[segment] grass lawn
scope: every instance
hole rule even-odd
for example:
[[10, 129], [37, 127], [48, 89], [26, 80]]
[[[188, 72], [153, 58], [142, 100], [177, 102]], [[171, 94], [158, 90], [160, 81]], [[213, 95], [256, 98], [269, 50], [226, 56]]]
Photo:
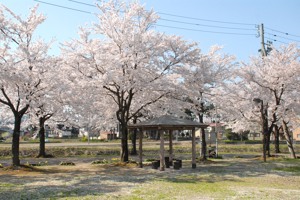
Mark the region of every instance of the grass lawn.
[[[126, 165], [117, 165], [119, 153], [119, 146], [98, 146], [94, 145], [88, 146], [51, 146], [46, 143], [46, 151], [56, 158], [34, 158], [38, 151], [37, 145], [27, 144], [20, 147], [21, 162], [25, 164], [40, 163], [44, 165], [31, 168], [21, 168], [17, 170], [11, 170], [6, 167], [11, 162], [9, 146], [0, 147], [0, 199], [68, 199], [72, 200], [91, 199], [113, 199], [130, 200], [151, 199], [155, 200], [162, 199], [270, 199], [300, 199], [300, 159], [295, 160], [281, 157], [268, 158], [266, 164], [256, 155], [261, 155], [261, 144], [236, 145], [224, 144], [219, 144], [219, 152], [225, 159], [211, 159], [206, 162], [199, 162], [196, 169], [191, 169], [191, 147], [190, 142], [174, 143], [174, 152], [176, 157], [184, 159], [183, 168], [177, 171], [172, 168], [163, 171], [155, 170], [148, 165], [141, 169], [132, 164]], [[155, 143], [150, 143], [144, 146], [144, 160], [158, 158], [159, 145]], [[106, 164], [90, 164], [94, 161], [103, 159], [114, 162]], [[75, 166], [63, 166], [58, 164], [62, 162], [74, 162]], [[287, 153], [286, 145], [281, 145], [282, 152]], [[299, 144], [295, 149], [299, 153]], [[138, 157], [130, 157], [135, 161]], [[196, 151], [199, 152], [199, 144]]]
[[295, 160], [282, 158], [276, 158], [268, 159], [268, 163], [263, 163], [260, 158], [241, 158], [213, 159], [203, 163], [197, 163], [197, 168], [192, 170], [190, 160], [184, 160], [182, 169], [178, 170], [171, 168], [162, 171], [151, 169], [151, 165], [143, 168], [138, 168], [133, 164], [123, 165], [111, 164], [100, 164], [92, 165], [91, 162], [96, 160], [96, 157], [73, 157], [64, 159], [75, 163], [75, 166], [62, 166], [55, 163], [52, 159], [59, 161], [63, 158], [38, 159], [28, 160], [27, 162], [48, 161], [48, 165], [31, 168], [22, 168], [18, 170], [10, 170], [6, 168], [0, 169], [0, 199], [67, 199], [71, 200], [80, 199], [115, 199], [132, 200], [151, 199], [155, 200], [162, 199], [270, 199], [299, 199], [300, 195], [300, 159]]

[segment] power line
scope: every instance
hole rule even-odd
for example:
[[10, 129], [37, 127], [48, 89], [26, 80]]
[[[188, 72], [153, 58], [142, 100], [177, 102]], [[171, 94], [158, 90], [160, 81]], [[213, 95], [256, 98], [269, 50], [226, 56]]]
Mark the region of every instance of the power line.
[[296, 42], [300, 42], [299, 40], [297, 40], [285, 37], [274, 34], [266, 32], [266, 34], [271, 35], [269, 36], [277, 37], [288, 40]]
[[211, 31], [204, 30], [194, 29], [186, 28], [171, 26], [156, 24], [156, 26], [164, 27], [169, 28], [178, 29], [191, 31], [204, 32], [210, 33], [223, 34], [232, 35], [236, 35], [255, 36], [255, 34], [241, 33], [227, 32]]
[[281, 40], [274, 39], [267, 37], [265, 37], [265, 38], [275, 42], [283, 43], [284, 44], [289, 44], [287, 42], [279, 41]]
[[161, 18], [159, 20], [172, 22], [184, 24], [199, 26], [209, 27], [216, 28], [228, 29], [239, 30], [257, 30], [253, 28], [252, 29], [248, 28], [241, 28], [229, 27], [219, 26], [209, 25], [194, 23], [180, 21], [174, 20], [172, 20]]
[[276, 32], [286, 35], [292, 36], [295, 37], [299, 37], [300, 39], [300, 36], [293, 34], [292, 34], [285, 32], [277, 30], [270, 28], [266, 28], [266, 29]]
[[[174, 26], [170, 26], [157, 24], [155, 25], [157, 26], [169, 28], [185, 30], [192, 31], [203, 32], [219, 34], [236, 35], [244, 35], [244, 36], [248, 35], [255, 36], [255, 34], [243, 33], [228, 32], [216, 31], [201, 30], [197, 29], [186, 28]], [[93, 14], [94, 13], [82, 10], [69, 7], [63, 6], [56, 4], [46, 2], [38, 0], [34, 0], [34, 1], [42, 3], [53, 6], [65, 9], [67, 9], [80, 12], [89, 14]], [[69, 0], [69, 1], [78, 3], [83, 4], [85, 4], [87, 3], [84, 3], [72, 0]], [[91, 5], [93, 4], [86, 4], [90, 6]], [[250, 30], [254, 30], [256, 29], [252, 29]], [[224, 26], [223, 28], [225, 28]]]
[[[197, 20], [198, 21], [202, 21], [218, 23], [226, 24], [243, 25], [251, 26], [255, 26], [257, 24], [243, 23], [235, 22], [221, 21], [205, 19], [190, 17], [186, 16], [178, 15], [162, 12], [157, 12], [158, 14], [175, 17], [189, 19]], [[179, 21], [173, 20], [171, 20], [160, 18], [162, 20], [169, 21], [186, 24], [202, 26], [206, 26], [220, 28], [234, 29], [247, 30], [253, 30], [253, 29], [235, 28], [226, 27], [216, 26], [203, 25], [192, 23]], [[73, 2], [79, 4], [85, 5], [93, 7], [97, 7], [95, 5], [74, 0], [69, 0], [67, 1]]]
[[93, 4], [91, 4], [78, 1], [72, 0], [68, 0], [68, 1], [80, 4], [92, 7], [97, 7]]
[[213, 22], [215, 23], [230, 24], [241, 25], [254, 26], [257, 24], [243, 23], [233, 22], [223, 21], [211, 20], [207, 19], [197, 18], [185, 16], [172, 14], [161, 12], [157, 12], [158, 14], [170, 16], [177, 17], [181, 18], [190, 19], [201, 21]]
[[40, 3], [47, 4], [53, 6], [62, 8], [66, 9], [80, 12], [90, 14], [94, 14], [92, 12], [86, 11], [79, 9], [72, 8], [64, 6], [58, 5], [59, 4], [54, 4], [38, 0], [33, 0]]

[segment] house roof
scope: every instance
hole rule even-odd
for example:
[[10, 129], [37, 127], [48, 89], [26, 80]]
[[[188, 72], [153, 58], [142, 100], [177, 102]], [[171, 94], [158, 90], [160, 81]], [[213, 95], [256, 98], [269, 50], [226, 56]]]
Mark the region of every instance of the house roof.
[[135, 128], [150, 129], [152, 130], [157, 129], [165, 129], [170, 130], [168, 129], [179, 130], [186, 130], [196, 128], [205, 128], [210, 125], [208, 125], [190, 120], [178, 118], [173, 116], [167, 115], [163, 115], [163, 116], [156, 118], [148, 120], [135, 124], [130, 125], [127, 127], [131, 129]]

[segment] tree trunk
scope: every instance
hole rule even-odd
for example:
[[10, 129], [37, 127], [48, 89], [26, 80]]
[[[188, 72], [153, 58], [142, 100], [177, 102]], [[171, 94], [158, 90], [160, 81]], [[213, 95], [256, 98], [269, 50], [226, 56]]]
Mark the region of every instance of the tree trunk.
[[266, 155], [269, 157], [271, 157], [270, 149], [271, 137], [271, 132], [268, 131], [266, 135]]
[[14, 127], [12, 143], [12, 165], [15, 166], [20, 166], [19, 151], [19, 142], [20, 134], [21, 122], [22, 116], [19, 115], [19, 113], [16, 113], [14, 114], [15, 118]]
[[[134, 129], [132, 135], [131, 140], [132, 144], [132, 148], [130, 154], [133, 155], [138, 155], [136, 147], [137, 132], [137, 129]], [[137, 120], [135, 117], [133, 120], [133, 124], [136, 124]]]
[[128, 134], [127, 123], [123, 122], [121, 122], [121, 131], [122, 135], [121, 142], [121, 162], [128, 162], [129, 160], [128, 143]]
[[39, 120], [39, 130], [40, 146], [39, 153], [37, 157], [46, 157], [45, 148], [45, 127], [44, 129], [45, 119], [42, 117], [40, 117]]
[[275, 124], [274, 127], [274, 139], [275, 149], [275, 153], [280, 153], [280, 149], [279, 136], [279, 129], [278, 125]]
[[[203, 128], [200, 129], [201, 143], [201, 155], [200, 160], [207, 160], [206, 151], [207, 151], [207, 147], [205, 133], [205, 129]], [[201, 123], [203, 123], [203, 116], [202, 114], [198, 114], [200, 124]]]
[[265, 143], [266, 155], [269, 157], [271, 157], [270, 149], [271, 135], [273, 127], [273, 123], [269, 128], [268, 113], [268, 103], [264, 108], [264, 114], [265, 120], [264, 118], [265, 122], [264, 121], [265, 125]]
[[262, 139], [263, 147], [263, 161], [266, 162], [267, 148], [267, 137], [266, 133], [263, 133], [263, 141]]
[[268, 122], [268, 105], [264, 105], [263, 102], [263, 101], [261, 101], [261, 107], [260, 109], [261, 115], [262, 131], [263, 137], [262, 141], [263, 145], [263, 161], [266, 162], [267, 153], [268, 143], [268, 129], [269, 131]]
[[132, 135], [131, 140], [132, 144], [132, 148], [130, 154], [133, 155], [137, 155], [136, 143], [137, 135], [137, 129], [134, 129]]
[[288, 148], [292, 158], [296, 159], [297, 158], [294, 150], [293, 144], [289, 130], [287, 126], [287, 122], [286, 122], [283, 120], [282, 119], [282, 123], [284, 134]]
[[201, 155], [200, 159], [203, 160], [207, 160], [206, 151], [207, 151], [207, 147], [205, 133], [205, 129], [203, 128], [200, 129], [201, 139]]
[[143, 161], [142, 163], [143, 159], [143, 147], [142, 149], [143, 145], [142, 143], [143, 141], [143, 130], [140, 130], [139, 135], [139, 167], [142, 168], [143, 166]]

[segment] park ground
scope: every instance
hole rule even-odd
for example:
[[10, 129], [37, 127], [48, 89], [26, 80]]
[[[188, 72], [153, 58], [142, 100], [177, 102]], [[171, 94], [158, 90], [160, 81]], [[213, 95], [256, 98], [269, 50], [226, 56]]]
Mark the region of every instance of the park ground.
[[[92, 155], [69, 156], [50, 158], [41, 158], [25, 157], [21, 159], [25, 166], [16, 170], [5, 167], [11, 160], [6, 157], [1, 158], [0, 161], [4, 167], [0, 169], [0, 199], [81, 199], [124, 199], [128, 200], [151, 199], [239, 199], [299, 199], [300, 195], [300, 159], [292, 159], [286, 158], [287, 154], [269, 158], [265, 164], [257, 154], [246, 153], [244, 154], [223, 154], [223, 159], [210, 159], [205, 162], [198, 162], [196, 170], [191, 168], [190, 155], [183, 151], [182, 152], [179, 156], [183, 159], [183, 166], [179, 171], [169, 167], [164, 171], [155, 170], [151, 168], [150, 162], [145, 162], [144, 168], [138, 168], [135, 163], [122, 164], [117, 161], [117, 155], [100, 155], [96, 156]], [[92, 162], [98, 160], [107, 160], [109, 163], [101, 164], [92, 164]], [[76, 165], [60, 165], [60, 163], [73, 163]], [[40, 164], [41, 166], [30, 166], [30, 164]], [[148, 154], [145, 150], [145, 161]], [[135, 161], [138, 157], [130, 157]]]

